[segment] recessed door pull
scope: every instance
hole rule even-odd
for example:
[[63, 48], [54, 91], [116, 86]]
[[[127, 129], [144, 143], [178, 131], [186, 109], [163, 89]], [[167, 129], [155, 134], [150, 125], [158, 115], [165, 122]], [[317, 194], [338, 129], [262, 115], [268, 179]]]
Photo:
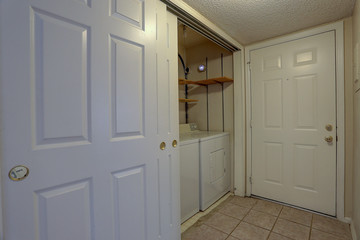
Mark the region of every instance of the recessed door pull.
[[20, 181], [26, 178], [29, 174], [29, 170], [26, 166], [20, 165], [14, 167], [10, 170], [8, 175], [11, 180], [16, 181]]

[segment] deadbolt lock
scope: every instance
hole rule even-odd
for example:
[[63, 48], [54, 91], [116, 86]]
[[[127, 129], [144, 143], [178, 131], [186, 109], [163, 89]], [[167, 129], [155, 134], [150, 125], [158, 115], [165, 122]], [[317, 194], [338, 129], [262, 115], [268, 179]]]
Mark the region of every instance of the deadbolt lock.
[[177, 141], [175, 140], [173, 140], [172, 145], [174, 148], [177, 147]]
[[332, 143], [333, 141], [333, 137], [331, 136], [327, 137], [325, 137], [325, 141], [329, 143]]
[[166, 143], [165, 142], [161, 142], [160, 147], [161, 150], [165, 150], [166, 146]]
[[331, 124], [327, 124], [325, 127], [326, 130], [328, 131], [332, 131], [333, 127]]

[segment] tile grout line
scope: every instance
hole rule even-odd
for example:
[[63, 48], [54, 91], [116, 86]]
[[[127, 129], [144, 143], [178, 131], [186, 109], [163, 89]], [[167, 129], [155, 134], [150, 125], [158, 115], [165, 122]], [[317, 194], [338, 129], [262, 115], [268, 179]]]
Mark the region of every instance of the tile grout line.
[[222, 203], [226, 201], [229, 197], [234, 196], [235, 196], [233, 193], [229, 192], [226, 194], [218, 200], [204, 211], [200, 211], [188, 219], [183, 223], [181, 225], [181, 234], [185, 232], [199, 221], [199, 219], [205, 216], [211, 212], [216, 208]]
[[206, 226], [220, 232], [226, 234], [227, 236], [228, 234], [227, 239], [230, 235], [222, 230], [216, 228], [212, 226], [205, 223], [201, 224], [203, 225], [207, 225]]
[[[249, 197], [244, 199], [252, 199], [256, 201], [237, 202], [232, 200], [237, 196], [232, 195], [228, 195], [222, 202], [215, 206], [208, 212], [214, 212], [233, 219], [239, 221], [229, 233], [223, 231], [225, 230], [218, 229], [216, 224], [212, 226], [213, 225], [207, 225], [210, 223], [203, 222], [202, 224], [208, 227], [224, 234], [225, 240], [231, 237], [235, 239], [239, 239], [231, 234], [238, 228], [241, 223], [245, 223], [255, 227], [269, 231], [269, 233], [266, 239], [269, 240], [272, 233], [282, 236], [289, 239], [293, 239], [292, 237], [286, 236], [280, 233], [274, 232], [274, 230], [280, 219], [287, 221], [294, 224], [305, 227], [309, 229], [307, 240], [311, 240], [315, 235], [313, 235], [313, 230], [318, 230], [316, 231], [322, 232], [331, 236], [337, 237], [341, 237], [339, 234], [321, 230], [314, 228], [315, 226], [314, 222], [316, 216], [321, 214], [311, 213], [310, 225], [307, 225], [302, 222], [298, 222], [293, 219], [288, 220], [284, 211], [286, 206], [279, 204], [275, 203], [276, 205], [280, 205], [281, 207], [277, 215], [270, 214], [256, 209], [261, 200], [259, 199]], [[276, 217], [274, 223], [270, 229], [262, 227], [250, 222], [247, 222], [246, 218], [249, 216], [252, 211], [270, 215]], [[226, 213], [220, 212], [222, 208], [220, 208], [220, 204], [231, 204], [243, 208], [243, 210], [246, 210], [242, 218], [239, 218], [234, 215], [229, 215]], [[300, 211], [302, 211], [301, 209], [293, 208]], [[249, 202], [253, 202], [252, 204], [248, 204]], [[282, 216], [283, 212], [285, 215]], [[269, 201], [263, 200], [267, 202]]]
[[312, 228], [313, 224], [314, 214], [312, 214], [311, 222], [310, 227], [310, 231], [308, 240], [309, 239], [310, 240], [311, 238], [312, 231], [313, 227]]
[[282, 212], [284, 207], [282, 206], [281, 205], [281, 209], [276, 219], [276, 220], [273, 225], [271, 230], [270, 231], [269, 235], [267, 239], [269, 239], [272, 232], [273, 232], [273, 228], [274, 229], [277, 222]]
[[325, 218], [338, 221], [338, 222], [340, 221], [331, 217], [321, 215], [321, 214], [314, 213], [312, 214], [311, 231], [313, 230], [317, 230], [316, 231], [324, 233], [335, 237], [340, 238], [343, 240], [350, 240], [353, 238], [352, 237], [350, 234], [350, 239], [349, 238], [349, 236], [345, 236], [345, 238], [344, 238], [339, 234], [341, 233], [337, 234], [336, 232], [332, 232], [326, 231], [323, 229], [318, 228], [314, 227], [313, 226], [313, 220], [315, 216], [325, 217]]
[[[311, 214], [311, 216], [315, 215], [319, 215], [317, 213], [309, 212], [311, 211], [306, 211], [302, 209], [298, 208], [295, 208], [293, 207], [280, 204], [278, 205], [282, 205], [284, 209], [286, 207], [292, 209], [302, 212]], [[279, 218], [283, 220], [284, 220], [297, 224], [301, 225], [305, 227], [311, 227], [311, 223], [310, 226], [303, 223], [299, 222], [296, 221], [291, 219], [285, 218], [280, 217], [280, 214], [279, 217]]]
[[[257, 203], [258, 201], [259, 200], [255, 199], [256, 201], [249, 209], [248, 211], [236, 226], [231, 232], [228, 236], [228, 237], [233, 235], [231, 235], [235, 230], [241, 223], [242, 222], [244, 222], [245, 217], [246, 217]], [[241, 206], [241, 205], [236, 204], [236, 205]]]
[[[217, 211], [217, 213], [230, 217], [235, 219], [240, 220], [238, 224], [235, 227], [230, 233], [230, 234], [223, 231], [212, 226], [207, 224], [204, 222], [203, 224], [213, 229], [221, 232], [227, 235], [227, 238], [225, 240], [229, 237], [231, 236], [231, 234], [236, 228], [243, 220], [248, 213], [249, 213], [251, 209], [251, 207], [246, 215], [245, 213], [245, 216], [241, 219], [236, 218], [226, 214]], [[243, 207], [243, 206], [236, 204], [232, 203], [232, 204]], [[212, 209], [214, 210], [217, 208]], [[230, 200], [229, 202], [231, 203]], [[225, 200], [224, 201], [225, 203]]]

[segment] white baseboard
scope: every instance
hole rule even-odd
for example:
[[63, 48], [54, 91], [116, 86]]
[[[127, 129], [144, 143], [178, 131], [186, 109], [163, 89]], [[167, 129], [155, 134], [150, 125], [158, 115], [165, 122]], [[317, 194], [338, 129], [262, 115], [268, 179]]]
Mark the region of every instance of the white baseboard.
[[351, 228], [352, 238], [353, 240], [357, 240], [357, 237], [356, 232], [354, 226], [354, 225], [352, 222], [350, 226]]
[[356, 231], [354, 225], [354, 224], [351, 218], [346, 217], [346, 221], [349, 220], [350, 220], [350, 228], [352, 236], [352, 240], [358, 240], [356, 233]]
[[351, 224], [352, 223], [352, 219], [349, 217], [345, 217], [342, 219], [337, 219], [339, 220], [346, 223]]
[[244, 195], [241, 191], [235, 190], [234, 193], [235, 197], [236, 196], [244, 197]]

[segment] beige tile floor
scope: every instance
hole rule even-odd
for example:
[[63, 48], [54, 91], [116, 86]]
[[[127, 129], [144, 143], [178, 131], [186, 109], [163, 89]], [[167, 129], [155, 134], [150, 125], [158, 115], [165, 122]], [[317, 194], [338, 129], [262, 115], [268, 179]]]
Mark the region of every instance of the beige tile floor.
[[349, 224], [343, 223], [335, 219], [323, 216], [281, 205], [268, 201], [251, 198], [245, 198], [234, 196], [228, 196], [225, 200], [211, 210], [207, 215], [203, 216], [192, 226], [182, 233], [182, 240], [280, 240], [352, 240]]

